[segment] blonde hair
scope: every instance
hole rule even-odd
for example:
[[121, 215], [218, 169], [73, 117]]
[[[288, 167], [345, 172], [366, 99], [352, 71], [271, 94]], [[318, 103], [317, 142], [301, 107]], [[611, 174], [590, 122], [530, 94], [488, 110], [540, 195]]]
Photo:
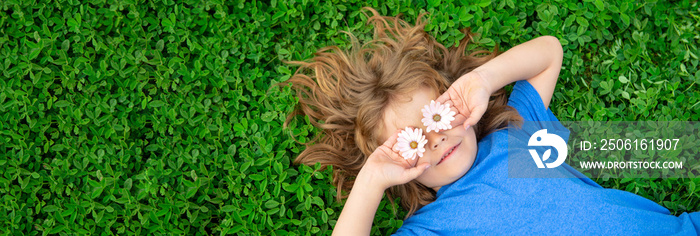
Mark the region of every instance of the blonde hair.
[[[442, 94], [456, 79], [495, 57], [497, 53], [481, 50], [467, 54], [465, 50], [472, 37], [468, 29], [463, 31], [466, 35], [457, 47], [446, 48], [425, 32], [425, 13], [418, 16], [414, 27], [397, 17], [384, 17], [372, 8], [363, 8], [372, 13], [367, 22], [374, 25], [374, 39], [362, 45], [354, 35], [347, 32], [352, 44], [349, 51], [344, 51], [335, 46], [321, 48], [309, 62], [295, 61], [287, 63], [301, 66], [288, 81], [296, 92], [299, 102], [294, 112], [288, 116], [285, 126], [298, 114], [306, 115], [312, 124], [321, 130], [299, 155], [294, 162], [309, 165], [320, 163], [322, 167], [333, 166], [333, 182], [337, 189], [337, 197], [339, 201], [347, 197], [356, 177], [369, 155], [385, 141], [380, 138], [384, 110], [391, 101], [401, 95], [409, 93], [422, 86], [427, 86]], [[475, 127], [478, 141], [489, 133], [506, 126], [509, 122], [522, 120], [518, 113], [506, 104], [507, 100], [505, 90], [501, 89], [493, 94], [486, 113]], [[408, 183], [389, 188], [386, 193], [390, 201], [399, 196], [401, 206], [408, 211], [407, 217], [423, 206], [435, 200], [435, 191], [414, 180]]]

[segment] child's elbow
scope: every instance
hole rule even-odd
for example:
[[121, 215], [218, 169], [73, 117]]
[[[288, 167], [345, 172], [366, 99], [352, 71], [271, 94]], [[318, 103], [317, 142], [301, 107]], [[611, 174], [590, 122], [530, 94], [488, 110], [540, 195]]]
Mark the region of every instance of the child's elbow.
[[541, 36], [540, 38], [546, 43], [548, 50], [549, 48], [550, 53], [554, 54], [555, 58], [562, 58], [563, 56], [563, 49], [559, 39], [553, 36]]

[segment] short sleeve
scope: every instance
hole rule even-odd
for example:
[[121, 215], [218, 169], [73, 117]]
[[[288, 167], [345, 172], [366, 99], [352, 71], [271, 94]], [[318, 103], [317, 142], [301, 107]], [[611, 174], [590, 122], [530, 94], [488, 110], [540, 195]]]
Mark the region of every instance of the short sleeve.
[[548, 132], [557, 134], [567, 141], [569, 136], [569, 130], [565, 128], [549, 108], [545, 108], [544, 104], [538, 91], [526, 80], [521, 80], [516, 82], [511, 93], [507, 104], [514, 108], [522, 116], [524, 123], [522, 128], [529, 135], [541, 129], [548, 129]]
[[525, 121], [559, 121], [549, 109], [544, 107], [544, 104], [539, 93], [537, 91], [528, 81], [522, 80], [516, 82], [510, 95], [508, 104], [518, 111]]

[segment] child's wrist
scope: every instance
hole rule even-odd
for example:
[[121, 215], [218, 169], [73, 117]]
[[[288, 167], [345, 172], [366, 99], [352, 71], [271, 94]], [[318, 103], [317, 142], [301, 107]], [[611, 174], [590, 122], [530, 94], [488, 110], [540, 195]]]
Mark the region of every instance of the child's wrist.
[[373, 176], [368, 173], [363, 174], [365, 175], [359, 174], [355, 180], [352, 191], [354, 191], [359, 194], [365, 196], [378, 196], [380, 199], [383, 195], [384, 191], [388, 188], [381, 183], [376, 180]]
[[485, 69], [486, 68], [479, 67], [462, 76], [464, 79], [475, 80], [470, 82], [471, 83], [475, 82], [479, 84], [480, 85], [476, 87], [483, 87], [489, 94], [489, 95], [494, 93], [498, 88], [494, 88], [493, 80], [491, 79], [492, 77], [492, 73]]
[[381, 182], [379, 178], [370, 171], [365, 168], [362, 168], [355, 180], [353, 187], [353, 189], [358, 186], [361, 188], [371, 190], [371, 192], [377, 192], [382, 193], [391, 186], [386, 186], [387, 184]]
[[479, 68], [478, 68], [473, 71], [477, 76], [482, 86], [488, 91], [489, 95], [494, 93], [497, 89], [493, 86], [491, 74], [489, 71]]

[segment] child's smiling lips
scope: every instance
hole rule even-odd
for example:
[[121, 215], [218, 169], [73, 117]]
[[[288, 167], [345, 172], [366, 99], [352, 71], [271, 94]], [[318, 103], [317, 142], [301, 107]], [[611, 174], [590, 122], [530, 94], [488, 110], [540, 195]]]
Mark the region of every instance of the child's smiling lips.
[[445, 151], [445, 152], [440, 160], [436, 165], [438, 165], [445, 160], [450, 157], [453, 152], [460, 146], [461, 142], [451, 148]]

